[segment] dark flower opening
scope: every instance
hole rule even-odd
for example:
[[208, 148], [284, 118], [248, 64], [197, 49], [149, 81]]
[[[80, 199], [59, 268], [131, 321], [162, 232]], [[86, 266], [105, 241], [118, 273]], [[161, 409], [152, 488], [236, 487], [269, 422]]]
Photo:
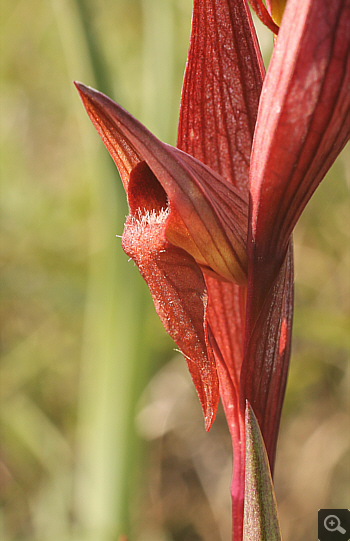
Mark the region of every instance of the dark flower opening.
[[164, 189], [145, 161], [141, 161], [131, 171], [127, 194], [128, 198], [128, 202], [130, 210], [130, 214], [135, 216], [139, 212], [159, 213], [166, 210], [169, 206], [167, 195]]

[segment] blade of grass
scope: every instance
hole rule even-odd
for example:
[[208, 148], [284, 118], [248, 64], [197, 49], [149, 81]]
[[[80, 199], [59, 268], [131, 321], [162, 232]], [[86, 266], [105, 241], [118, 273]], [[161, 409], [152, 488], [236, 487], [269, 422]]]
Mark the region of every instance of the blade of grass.
[[175, 24], [174, 9], [172, 1], [156, 0], [141, 0], [143, 20], [143, 41], [142, 48], [143, 52], [142, 95], [142, 122], [163, 141], [169, 141], [170, 137], [174, 140], [175, 132], [170, 130], [172, 118], [171, 109], [169, 105], [173, 99], [174, 77], [174, 44]]
[[[114, 540], [129, 530], [129, 509], [133, 494], [133, 473], [139, 471], [136, 467], [140, 444], [135, 433], [133, 420], [136, 402], [140, 392], [148, 378], [148, 367], [151, 356], [142, 346], [144, 338], [143, 325], [145, 312], [149, 306], [149, 299], [138, 275], [123, 253], [115, 234], [121, 234], [126, 210], [125, 197], [116, 170], [110, 170], [111, 163], [105, 152], [102, 159], [95, 150], [99, 144], [96, 139], [90, 139], [91, 125], [86, 125], [83, 131], [87, 133], [85, 145], [91, 167], [93, 216], [91, 222], [91, 255], [86, 307], [85, 335], [81, 369], [81, 381], [79, 395], [77, 450], [77, 470], [75, 476], [75, 487], [77, 534], [94, 541]], [[68, 71], [73, 80], [85, 72], [90, 76], [89, 82], [108, 93], [110, 86], [108, 74], [104, 70], [105, 64], [98, 45], [87, 3], [83, 0], [68, 3], [63, 1], [54, 3], [60, 8], [56, 11], [66, 53]]]

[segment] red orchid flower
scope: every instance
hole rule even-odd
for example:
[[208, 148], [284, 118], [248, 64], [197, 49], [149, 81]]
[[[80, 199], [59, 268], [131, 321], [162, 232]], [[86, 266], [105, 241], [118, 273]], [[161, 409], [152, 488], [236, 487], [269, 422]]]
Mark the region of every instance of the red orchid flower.
[[203, 273], [213, 275], [216, 279], [245, 284], [247, 280], [246, 244], [248, 221], [248, 199], [222, 177], [188, 154], [162, 143], [135, 119], [106, 96], [77, 83], [77, 87], [90, 117], [118, 167], [127, 195], [130, 212], [126, 222], [122, 240], [123, 249], [136, 263], [151, 292], [157, 312], [165, 328], [184, 354], [202, 404], [208, 431], [214, 419], [219, 399], [219, 387], [212, 345], [215, 341], [207, 324], [207, 312], [208, 296]]
[[[232, 489], [233, 511], [233, 540], [241, 540], [243, 531], [245, 441], [245, 407], [248, 400], [259, 423], [272, 471], [289, 362], [293, 304], [293, 260], [291, 240], [292, 231], [306, 203], [349, 138], [350, 80], [349, 56], [350, 24], [350, 0], [288, 0], [266, 79], [254, 29], [246, 0], [194, 0], [191, 39], [182, 94], [177, 149], [161, 143], [128, 113], [105, 96], [80, 84], [78, 90], [89, 115], [118, 168], [127, 194], [130, 212], [123, 235], [123, 248], [138, 266], [150, 289], [157, 312], [165, 327], [185, 356], [204, 411], [206, 428], [211, 428], [220, 394], [232, 439], [234, 458]], [[266, 5], [282, 7], [282, 0], [272, 0]], [[262, 1], [254, 0], [262, 12]], [[265, 7], [264, 18], [271, 17]]]

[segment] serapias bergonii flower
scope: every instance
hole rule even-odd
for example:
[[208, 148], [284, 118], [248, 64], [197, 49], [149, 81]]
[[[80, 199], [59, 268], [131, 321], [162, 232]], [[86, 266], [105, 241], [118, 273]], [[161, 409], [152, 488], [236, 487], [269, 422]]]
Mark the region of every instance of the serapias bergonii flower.
[[157, 312], [165, 328], [185, 356], [204, 411], [206, 428], [210, 428], [216, 413], [219, 393], [215, 362], [211, 343], [214, 339], [207, 322], [207, 292], [203, 273], [214, 276], [220, 280], [242, 284], [247, 282], [247, 262], [246, 251], [248, 199], [219, 175], [188, 154], [161, 142], [134, 118], [106, 96], [77, 82], [76, 84], [86, 109], [119, 170], [127, 196], [130, 211], [122, 237], [122, 246], [127, 255], [133, 259], [150, 289]]

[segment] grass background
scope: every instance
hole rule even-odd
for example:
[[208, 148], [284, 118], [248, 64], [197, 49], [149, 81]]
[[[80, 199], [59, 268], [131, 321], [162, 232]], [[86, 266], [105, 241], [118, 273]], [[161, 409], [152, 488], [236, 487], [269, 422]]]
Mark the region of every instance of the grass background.
[[[231, 461], [230, 441], [221, 409], [209, 435], [205, 433], [200, 407], [184, 363], [156, 317], [148, 291], [132, 262], [128, 262], [115, 235], [121, 234], [127, 209], [119, 177], [82, 107], [72, 81], [79, 80], [109, 94], [166, 142], [175, 144], [181, 86], [188, 45], [191, 14], [191, 0], [1, 0], [1, 344], [1, 507], [0, 534], [2, 541], [117, 541], [125, 531], [131, 541], [228, 541], [230, 537], [230, 507], [229, 492]], [[280, 435], [275, 481], [284, 541], [307, 541], [317, 538], [317, 509], [349, 506], [349, 301], [350, 297], [349, 202], [349, 152], [344, 151], [317, 191], [295, 231], [296, 281], [296, 304], [292, 361]], [[259, 34], [266, 59], [271, 49], [271, 37], [259, 27]]]

